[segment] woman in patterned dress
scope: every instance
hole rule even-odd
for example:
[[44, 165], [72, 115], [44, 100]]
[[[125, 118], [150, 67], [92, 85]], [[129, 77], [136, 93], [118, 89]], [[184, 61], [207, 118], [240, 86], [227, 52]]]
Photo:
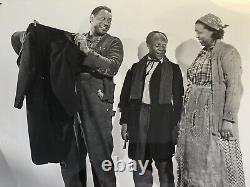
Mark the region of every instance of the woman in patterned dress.
[[196, 35], [199, 41], [204, 48], [202, 49], [193, 63], [187, 70], [188, 83], [188, 87], [185, 94], [183, 111], [181, 120], [179, 124], [179, 132], [176, 157], [178, 165], [178, 187], [244, 187], [245, 183], [241, 153], [239, 145], [237, 115], [242, 94], [241, 73], [241, 62], [239, 53], [234, 47], [221, 41], [224, 34], [224, 29], [228, 25], [223, 25], [220, 18], [212, 14], [207, 14], [196, 21], [195, 26]]

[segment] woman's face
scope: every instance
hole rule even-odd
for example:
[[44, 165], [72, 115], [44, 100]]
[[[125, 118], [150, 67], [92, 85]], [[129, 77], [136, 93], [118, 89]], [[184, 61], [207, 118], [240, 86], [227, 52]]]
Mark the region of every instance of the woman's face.
[[198, 39], [202, 46], [207, 46], [211, 44], [213, 40], [212, 37], [213, 32], [205, 28], [203, 24], [198, 23], [196, 24], [195, 25], [195, 30], [197, 39]]

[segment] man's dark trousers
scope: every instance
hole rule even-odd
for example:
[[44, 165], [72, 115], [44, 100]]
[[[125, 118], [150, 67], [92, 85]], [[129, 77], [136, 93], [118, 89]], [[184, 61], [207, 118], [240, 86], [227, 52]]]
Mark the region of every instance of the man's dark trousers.
[[[158, 160], [154, 160], [156, 168], [157, 168], [158, 172], [159, 179], [160, 183], [160, 187], [174, 187], [174, 182], [173, 169], [172, 158], [168, 158], [170, 159]], [[148, 163], [147, 169], [146, 169], [144, 174], [142, 176], [141, 173], [142, 173], [139, 163], [138, 165], [138, 161], [136, 161], [137, 165], [137, 171], [135, 171], [133, 172], [133, 176], [135, 187], [152, 187], [153, 185], [153, 178], [152, 174], [153, 170], [152, 165], [153, 160], [151, 158]], [[146, 161], [142, 161], [143, 165], [145, 162]]]
[[[147, 133], [144, 132], [149, 129], [151, 110], [151, 106], [147, 104], [142, 104], [141, 107], [140, 111], [139, 130], [139, 137], [138, 141], [140, 141], [140, 146], [138, 146], [136, 152], [136, 157], [139, 158], [145, 158], [149, 161], [145, 172], [142, 176], [141, 173], [142, 173], [139, 163], [138, 165], [138, 160], [136, 160], [137, 171], [133, 171], [133, 177], [135, 185], [135, 187], [152, 187], [153, 183], [152, 169], [152, 165], [151, 165], [154, 159], [156, 169], [157, 167], [160, 184], [160, 187], [174, 187], [174, 181], [173, 168], [172, 157], [161, 159], [148, 158], [150, 154], [149, 146], [147, 146], [148, 140]], [[145, 159], [141, 159], [141, 160], [144, 166], [146, 161]], [[151, 125], [153, 126], [152, 122]]]
[[[87, 73], [81, 73], [78, 77], [76, 88], [81, 101], [82, 109], [80, 113], [82, 132], [82, 136], [84, 140], [86, 151], [81, 151], [83, 154], [80, 155], [80, 163], [85, 164], [86, 160], [86, 154], [88, 154], [91, 164], [95, 187], [116, 187], [116, 179], [114, 170], [113, 166], [108, 172], [102, 168], [102, 163], [105, 161], [109, 161], [114, 166], [111, 156], [113, 149], [112, 124], [112, 117], [113, 115], [112, 104], [104, 101], [102, 101], [102, 90], [104, 90], [103, 80], [95, 77]], [[82, 149], [82, 146], [78, 147]], [[73, 159], [76, 156], [72, 156]], [[86, 172], [86, 166], [85, 169]]]

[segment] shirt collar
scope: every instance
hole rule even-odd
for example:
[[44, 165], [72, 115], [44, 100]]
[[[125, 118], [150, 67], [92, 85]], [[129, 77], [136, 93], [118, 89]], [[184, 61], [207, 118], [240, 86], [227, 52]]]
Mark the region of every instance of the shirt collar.
[[[163, 58], [160, 60], [155, 60], [155, 62], [159, 62], [162, 63], [163, 62]], [[152, 60], [153, 59], [149, 56], [148, 55], [148, 60]]]

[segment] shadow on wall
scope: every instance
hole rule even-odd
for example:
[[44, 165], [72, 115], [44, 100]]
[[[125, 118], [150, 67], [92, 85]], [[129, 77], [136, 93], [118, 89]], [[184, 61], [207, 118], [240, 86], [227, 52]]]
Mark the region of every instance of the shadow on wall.
[[143, 41], [143, 43], [142, 41], [138, 47], [138, 51], [137, 56], [138, 54], [138, 59], [141, 60], [149, 51], [147, 45], [145, 41]]
[[188, 68], [193, 62], [201, 49], [199, 42], [193, 39], [190, 39], [183, 42], [179, 45], [177, 47], [175, 51], [175, 56], [176, 60], [180, 67], [182, 72], [183, 78], [183, 83], [185, 88], [186, 88], [187, 82], [187, 77], [186, 73]]
[[18, 183], [15, 178], [5, 158], [3, 154], [0, 149], [0, 186], [3, 187], [18, 187]]

